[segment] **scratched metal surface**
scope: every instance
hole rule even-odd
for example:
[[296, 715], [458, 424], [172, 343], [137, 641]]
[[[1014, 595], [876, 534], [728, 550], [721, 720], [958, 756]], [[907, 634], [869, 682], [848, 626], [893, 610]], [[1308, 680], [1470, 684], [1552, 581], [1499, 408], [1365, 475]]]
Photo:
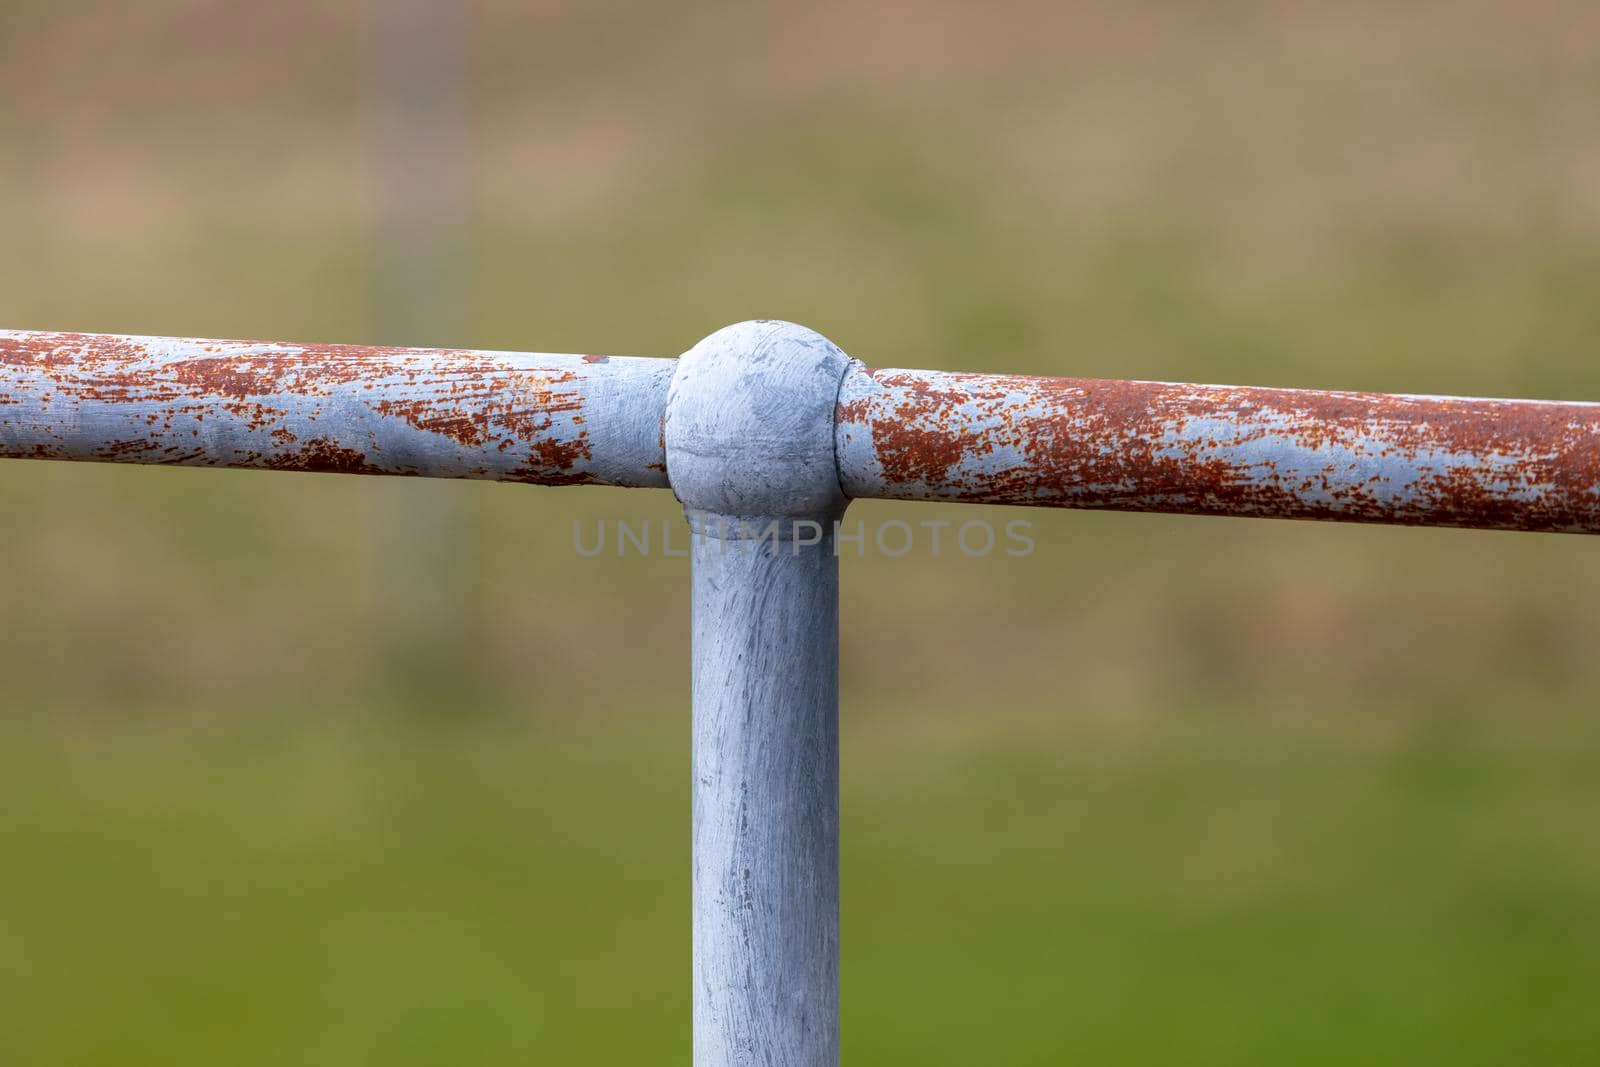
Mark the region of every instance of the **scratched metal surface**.
[[[666, 439], [672, 487], [697, 533], [692, 539], [693, 837], [693, 1061], [696, 1067], [833, 1067], [839, 1063], [839, 565], [827, 527], [846, 506], [833, 459], [833, 406], [850, 359], [827, 339], [793, 323], [765, 321], [736, 324], [707, 337], [680, 358], [670, 392]], [[779, 520], [779, 544], [751, 540], [743, 519]], [[790, 538], [792, 520], [811, 520], [821, 539]]]
[[647, 358], [503, 353], [0, 331], [0, 457], [484, 479], [549, 485], [586, 484], [663, 487], [667, 484], [661, 417], [675, 361]]
[[697, 1067], [836, 1067], [839, 1061], [839, 908], [838, 563], [828, 534], [821, 543], [778, 550], [696, 535], [692, 540], [693, 754], [692, 795], [693, 1064]]
[[1588, 533], [1600, 532], [1600, 404], [1477, 399], [856, 368], [842, 384], [836, 419], [836, 446], [841, 484], [850, 497], [862, 497]]

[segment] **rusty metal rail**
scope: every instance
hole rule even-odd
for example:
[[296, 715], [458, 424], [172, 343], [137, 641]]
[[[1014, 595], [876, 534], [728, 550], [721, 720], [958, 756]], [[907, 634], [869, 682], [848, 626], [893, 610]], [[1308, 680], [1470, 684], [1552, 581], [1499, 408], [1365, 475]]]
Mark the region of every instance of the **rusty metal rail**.
[[1581, 533], [1600, 532], [1600, 404], [1482, 399], [892, 370], [864, 370], [845, 379], [838, 408], [837, 441], [841, 482], [848, 496]]
[[490, 479], [548, 485], [671, 487], [693, 528], [693, 1030], [696, 1067], [834, 1067], [838, 1061], [838, 567], [834, 524], [855, 497], [1600, 533], [1600, 405], [866, 369], [816, 333], [785, 323], [751, 322], [716, 332], [676, 360], [184, 340], [0, 331], [0, 457]]
[[[840, 388], [834, 426], [839, 480], [848, 497], [920, 500], [1581, 533], [1600, 532], [1600, 404], [1402, 395], [875, 369], [853, 363]], [[663, 488], [669, 485], [661, 424], [676, 360], [0, 331], [0, 457], [486, 479], [547, 485], [592, 484]]]
[[131, 337], [85, 334], [0, 331], [0, 457], [484, 479], [547, 485], [592, 484], [666, 488], [668, 481], [659, 424], [674, 363], [661, 359]]

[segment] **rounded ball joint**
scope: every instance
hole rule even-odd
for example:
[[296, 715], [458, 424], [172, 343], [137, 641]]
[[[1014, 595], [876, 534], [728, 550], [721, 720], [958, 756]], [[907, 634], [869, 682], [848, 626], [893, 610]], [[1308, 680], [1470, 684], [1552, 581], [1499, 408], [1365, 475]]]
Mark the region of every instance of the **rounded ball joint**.
[[835, 409], [840, 386], [853, 361], [829, 340], [812, 330], [784, 321], [749, 321], [727, 327], [703, 339], [680, 358], [668, 391], [664, 422], [664, 436], [669, 483], [696, 531], [731, 537], [729, 530], [764, 526], [776, 519], [807, 519], [830, 522], [841, 514], [849, 501], [839, 483], [834, 441]]

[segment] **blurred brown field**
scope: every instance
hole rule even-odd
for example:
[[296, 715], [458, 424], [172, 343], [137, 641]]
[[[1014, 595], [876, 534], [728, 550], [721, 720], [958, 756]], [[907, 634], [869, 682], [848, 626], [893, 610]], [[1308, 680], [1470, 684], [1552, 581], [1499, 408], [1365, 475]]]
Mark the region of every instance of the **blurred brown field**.
[[[376, 132], [375, 31], [383, 3], [6, 2], [0, 21], [0, 327], [672, 355], [729, 321], [780, 316], [813, 326], [871, 365], [1600, 400], [1600, 7], [1590, 3], [828, 3], [800, 6], [476, 2], [464, 5], [466, 102], [446, 160], [396, 157]], [[846, 1055], [922, 1062], [1217, 1061], [1591, 1062], [1600, 1033], [1580, 1005], [1600, 971], [1593, 777], [1582, 769], [1600, 741], [1599, 570], [1588, 539], [1008, 509], [991, 517], [1033, 521], [1033, 557], [844, 557]], [[0, 470], [4, 831], [0, 881], [0, 1062], [615, 1062], [684, 1057], [687, 1005], [687, 570], [681, 559], [579, 559], [571, 522], [674, 517], [667, 494], [7, 462]], [[408, 253], [379, 232], [391, 167], [459, 182], [464, 208], [447, 257], [425, 262], [399, 337], [382, 279]], [[867, 502], [865, 520], [968, 518], [962, 509]]]

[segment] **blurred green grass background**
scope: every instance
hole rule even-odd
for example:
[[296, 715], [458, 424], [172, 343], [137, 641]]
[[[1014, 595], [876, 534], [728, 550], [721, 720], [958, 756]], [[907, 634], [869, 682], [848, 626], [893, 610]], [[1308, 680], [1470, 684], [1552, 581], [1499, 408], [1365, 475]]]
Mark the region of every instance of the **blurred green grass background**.
[[[1600, 400], [1599, 9], [1583, 3], [841, 4], [806, 6], [471, 3], [460, 336], [396, 338], [377, 300], [369, 5], [10, 0], [0, 11], [0, 324], [10, 327], [673, 355], [723, 323], [766, 315], [814, 325], [869, 364]], [[1034, 557], [844, 558], [844, 1042], [850, 1061], [936, 1063], [1595, 1063], [1600, 1031], [1590, 1005], [1600, 977], [1600, 717], [1600, 568], [1586, 539], [1003, 510], [1034, 521]], [[0, 706], [0, 1064], [684, 1063], [688, 1055], [687, 570], [680, 559], [578, 559], [570, 522], [674, 517], [665, 494], [16, 463], [0, 466]], [[863, 519], [966, 517], [961, 510], [865, 503]], [[450, 514], [443, 550], [418, 557], [409, 525]]]

